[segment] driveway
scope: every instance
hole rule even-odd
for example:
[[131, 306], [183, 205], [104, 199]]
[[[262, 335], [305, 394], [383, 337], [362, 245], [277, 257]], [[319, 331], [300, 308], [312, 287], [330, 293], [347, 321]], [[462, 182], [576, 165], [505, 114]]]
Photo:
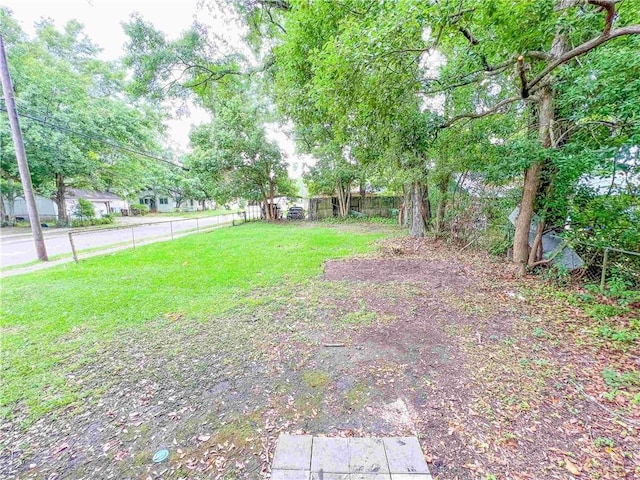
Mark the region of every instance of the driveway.
[[[214, 228], [220, 225], [230, 224], [234, 218], [239, 219], [238, 214], [231, 214], [193, 218], [168, 217], [143, 219], [136, 217], [118, 219], [119, 226], [107, 229], [52, 229], [44, 233], [46, 249], [50, 259], [62, 255], [68, 255], [72, 253], [68, 232], [72, 232], [73, 240], [77, 252], [98, 249], [105, 249], [119, 245], [147, 243], [200, 230]], [[29, 263], [38, 260], [30, 232], [23, 234], [3, 236], [0, 240], [0, 267], [2, 268]], [[139, 223], [146, 220], [143, 225]]]

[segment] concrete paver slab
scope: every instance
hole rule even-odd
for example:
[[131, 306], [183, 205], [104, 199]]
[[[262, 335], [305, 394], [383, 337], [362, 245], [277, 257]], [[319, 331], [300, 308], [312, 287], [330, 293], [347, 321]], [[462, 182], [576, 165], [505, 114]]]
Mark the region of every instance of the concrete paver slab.
[[385, 451], [382, 440], [377, 438], [351, 438], [349, 443], [350, 461], [350, 473], [389, 473]]
[[432, 480], [419, 443], [416, 437], [366, 438], [338, 438], [280, 435], [272, 466], [272, 480]]
[[349, 439], [345, 438], [337, 438], [313, 437], [313, 452], [311, 462], [311, 471], [316, 472], [321, 471], [331, 473], [349, 473]]
[[389, 469], [392, 474], [411, 473], [429, 473], [428, 467], [424, 459], [422, 451], [418, 441], [416, 437], [394, 437], [382, 439], [385, 448]]
[[271, 480], [309, 480], [310, 474], [309, 470], [273, 470], [271, 476]]
[[349, 480], [391, 480], [391, 478], [389, 474], [371, 474], [358, 473], [354, 474], [350, 474], [350, 476]]
[[391, 480], [433, 480], [432, 476], [429, 474], [422, 474], [412, 473], [410, 474], [391, 474]]
[[311, 480], [350, 480], [349, 474], [343, 473], [335, 473], [315, 472], [311, 472]]
[[301, 435], [297, 436], [285, 435], [280, 435], [272, 464], [272, 470], [304, 470], [309, 471], [311, 463], [311, 454], [313, 437], [309, 435]]

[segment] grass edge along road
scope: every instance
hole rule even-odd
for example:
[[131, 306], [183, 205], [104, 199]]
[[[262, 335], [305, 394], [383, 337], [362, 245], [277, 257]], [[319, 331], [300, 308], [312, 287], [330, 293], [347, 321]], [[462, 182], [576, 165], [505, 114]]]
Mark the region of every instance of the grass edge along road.
[[164, 315], [176, 314], [203, 319], [220, 314], [245, 300], [243, 296], [255, 288], [264, 287], [285, 280], [294, 283], [321, 273], [322, 263], [329, 258], [339, 258], [372, 250], [374, 241], [384, 237], [384, 233], [313, 226], [277, 225], [252, 222], [243, 226], [183, 237], [173, 242], [154, 243], [140, 248], [85, 260], [78, 265], [69, 264], [17, 277], [3, 279], [1, 315], [2, 360], [1, 417], [10, 418], [17, 413], [26, 414], [32, 420], [59, 407], [70, 405], [91, 393], [68, 381], [68, 376], [91, 360], [91, 353], [121, 329], [134, 326], [144, 328], [145, 323]]

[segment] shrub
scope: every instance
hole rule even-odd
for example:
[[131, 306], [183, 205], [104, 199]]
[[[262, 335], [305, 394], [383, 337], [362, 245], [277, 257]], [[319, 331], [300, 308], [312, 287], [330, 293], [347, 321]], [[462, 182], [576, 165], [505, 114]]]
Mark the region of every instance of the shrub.
[[103, 225], [114, 224], [114, 214], [108, 214], [101, 218], [81, 219], [75, 219], [71, 221], [71, 226], [75, 228]]
[[83, 219], [91, 219], [95, 218], [95, 208], [91, 202], [80, 197], [74, 211], [75, 215]]
[[368, 217], [364, 215], [356, 216], [351, 214], [346, 217], [328, 217], [318, 220], [319, 222], [331, 224], [340, 224], [363, 223], [372, 223], [388, 225], [393, 226], [397, 226], [398, 222], [397, 218], [391, 218], [374, 216]]
[[149, 212], [149, 208], [147, 205], [143, 204], [132, 204], [130, 208], [131, 208], [131, 212], [134, 216], [147, 214]]

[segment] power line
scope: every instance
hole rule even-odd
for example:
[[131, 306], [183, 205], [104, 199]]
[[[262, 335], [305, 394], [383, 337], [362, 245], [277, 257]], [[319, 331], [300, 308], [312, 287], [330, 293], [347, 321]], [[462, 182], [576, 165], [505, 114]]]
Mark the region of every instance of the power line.
[[[189, 171], [189, 168], [174, 163], [170, 161], [130, 147], [122, 144], [106, 137], [100, 138], [80, 132], [75, 131], [66, 127], [49, 122], [43, 119], [39, 118], [23, 113], [18, 112], [18, 116], [40, 123], [47, 127], [67, 132], [77, 136], [100, 142], [111, 147], [125, 151], [168, 164], [174, 167]], [[0, 106], [0, 110], [7, 112], [6, 108], [4, 106]]]

